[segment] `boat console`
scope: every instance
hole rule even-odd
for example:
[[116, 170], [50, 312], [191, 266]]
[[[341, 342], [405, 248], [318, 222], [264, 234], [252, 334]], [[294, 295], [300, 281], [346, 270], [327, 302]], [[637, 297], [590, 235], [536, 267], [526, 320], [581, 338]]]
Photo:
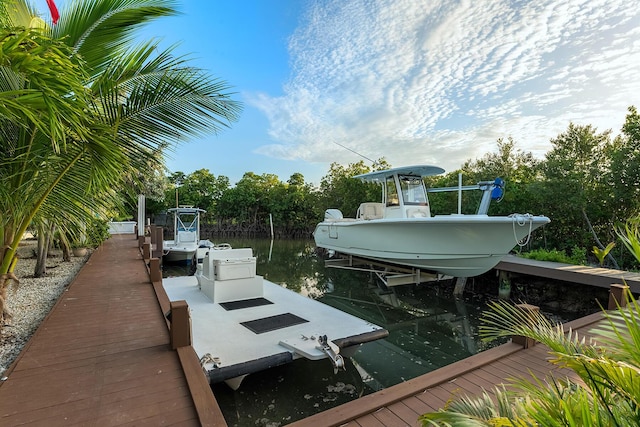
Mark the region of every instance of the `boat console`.
[[256, 275], [256, 259], [253, 255], [251, 248], [241, 248], [239, 249], [227, 249], [221, 250], [211, 249], [204, 258], [202, 266], [198, 265], [196, 276], [201, 290], [213, 303], [222, 303], [263, 297], [263, 277]]

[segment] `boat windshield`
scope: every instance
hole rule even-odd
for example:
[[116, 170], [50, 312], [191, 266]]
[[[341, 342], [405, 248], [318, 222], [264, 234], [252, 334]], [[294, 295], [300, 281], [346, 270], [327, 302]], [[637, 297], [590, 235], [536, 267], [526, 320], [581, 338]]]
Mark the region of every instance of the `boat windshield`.
[[395, 183], [394, 177], [393, 176], [386, 178], [386, 206], [399, 206], [399, 200]]
[[403, 201], [404, 205], [426, 205], [426, 194], [423, 181], [420, 177], [412, 176], [400, 176], [400, 185], [403, 197]]
[[184, 213], [176, 215], [176, 219], [177, 231], [189, 231], [196, 232], [198, 225], [198, 216], [191, 213]]

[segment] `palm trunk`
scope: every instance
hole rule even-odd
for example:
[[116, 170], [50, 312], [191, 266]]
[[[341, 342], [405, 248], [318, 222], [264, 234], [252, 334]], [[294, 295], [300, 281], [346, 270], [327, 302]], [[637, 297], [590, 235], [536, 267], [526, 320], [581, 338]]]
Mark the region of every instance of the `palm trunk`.
[[55, 227], [54, 225], [47, 226], [43, 225], [38, 235], [37, 261], [34, 270], [34, 278], [42, 277], [46, 275], [46, 263], [51, 240]]

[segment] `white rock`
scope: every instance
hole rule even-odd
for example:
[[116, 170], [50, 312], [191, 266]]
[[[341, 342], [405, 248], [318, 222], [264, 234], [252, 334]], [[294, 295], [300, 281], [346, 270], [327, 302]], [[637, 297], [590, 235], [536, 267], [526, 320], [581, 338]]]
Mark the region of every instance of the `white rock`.
[[0, 332], [0, 377], [15, 359], [64, 291], [74, 278], [80, 269], [86, 262], [90, 254], [84, 257], [71, 257], [71, 262], [63, 262], [61, 250], [53, 250], [49, 252], [49, 257], [46, 264], [47, 268], [45, 277], [39, 278], [33, 277], [36, 260], [33, 256], [37, 244], [36, 240], [23, 240], [18, 250], [19, 260], [14, 271], [20, 282], [18, 286], [10, 285], [7, 291], [7, 305], [13, 316]]

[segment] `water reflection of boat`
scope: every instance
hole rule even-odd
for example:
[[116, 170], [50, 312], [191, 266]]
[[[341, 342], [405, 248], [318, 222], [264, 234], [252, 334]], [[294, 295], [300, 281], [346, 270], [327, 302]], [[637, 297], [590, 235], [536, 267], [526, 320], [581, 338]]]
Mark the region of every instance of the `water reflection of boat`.
[[163, 279], [163, 285], [170, 299], [187, 301], [191, 313], [193, 346], [208, 374], [211, 383], [224, 382], [237, 389], [246, 375], [287, 363], [300, 358], [313, 360], [328, 359], [336, 369], [345, 367], [343, 356], [350, 356], [361, 344], [386, 337], [388, 332], [377, 325], [308, 298], [266, 280], [256, 274], [256, 260], [250, 248], [241, 249], [209, 250], [194, 277], [177, 277]]
[[[429, 372], [458, 360], [468, 357], [478, 352], [475, 329], [472, 325], [465, 301], [457, 298], [446, 299], [431, 295], [431, 299], [425, 299], [423, 295], [414, 295], [413, 291], [419, 289], [411, 286], [396, 287], [389, 289], [369, 285], [367, 294], [356, 297], [352, 294], [325, 294], [322, 298], [323, 302], [361, 318], [376, 322], [389, 331], [389, 336], [384, 340], [368, 343], [353, 357], [353, 362], [367, 386], [374, 390], [385, 388]], [[429, 289], [419, 288], [429, 293]]]
[[344, 218], [342, 212], [336, 209], [326, 209], [324, 220], [318, 224], [314, 232], [315, 243], [319, 247], [342, 254], [407, 266], [456, 277], [470, 277], [479, 275], [491, 269], [523, 239], [527, 239], [532, 231], [550, 221], [548, 217], [525, 214], [514, 214], [507, 216], [487, 216], [491, 199], [502, 197], [503, 185], [501, 180], [482, 182], [475, 186], [432, 189], [428, 191], [458, 191], [476, 189], [483, 191], [483, 196], [477, 213], [470, 215], [456, 214], [432, 216], [423, 177], [443, 173], [443, 168], [422, 165], [397, 168], [355, 176], [365, 182], [379, 183], [382, 187], [382, 201], [361, 203], [355, 218]]

